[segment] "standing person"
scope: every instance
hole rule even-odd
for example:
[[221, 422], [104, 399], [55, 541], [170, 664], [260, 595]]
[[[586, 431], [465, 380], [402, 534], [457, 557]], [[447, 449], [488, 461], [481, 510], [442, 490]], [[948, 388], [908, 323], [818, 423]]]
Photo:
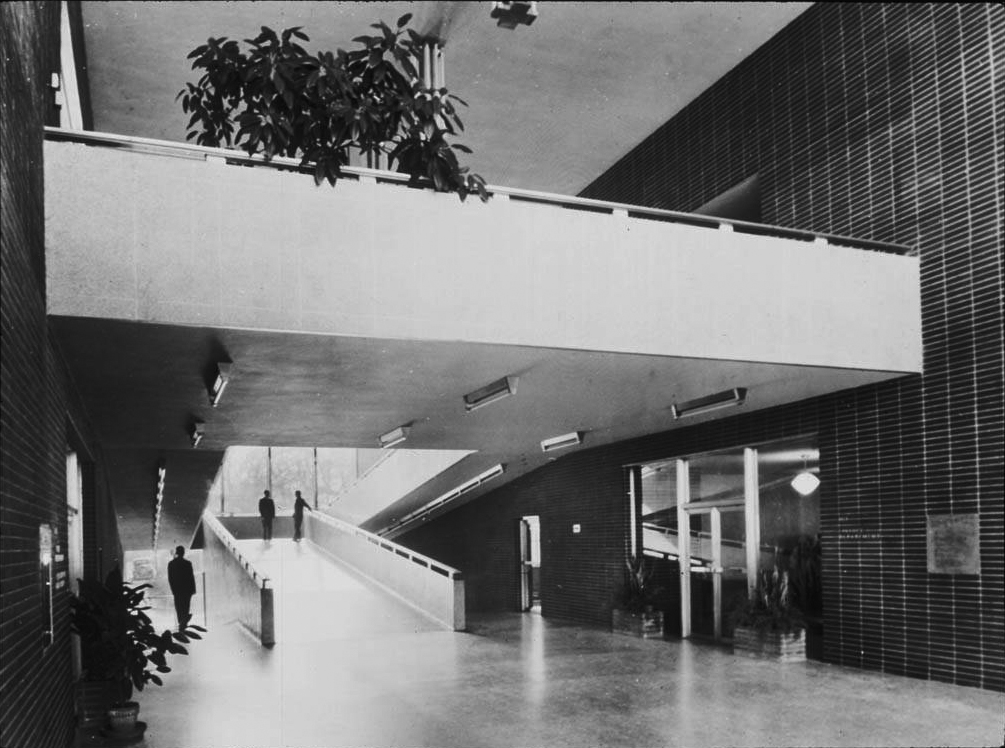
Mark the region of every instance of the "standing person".
[[265, 489], [263, 497], [259, 501], [259, 512], [261, 517], [263, 533], [263, 540], [267, 541], [271, 541], [273, 532], [273, 522], [275, 515], [275, 505], [270, 496], [270, 491]]
[[296, 498], [294, 508], [294, 519], [295, 527], [294, 540], [299, 541], [302, 537], [302, 527], [304, 516], [304, 509], [313, 512], [310, 506], [301, 496], [301, 493], [298, 489], [295, 493]]
[[190, 609], [191, 598], [196, 592], [194, 573], [191, 562], [184, 558], [185, 548], [180, 545], [176, 547], [175, 556], [168, 564], [168, 579], [170, 588], [173, 595], [179, 631], [183, 631], [191, 618]]

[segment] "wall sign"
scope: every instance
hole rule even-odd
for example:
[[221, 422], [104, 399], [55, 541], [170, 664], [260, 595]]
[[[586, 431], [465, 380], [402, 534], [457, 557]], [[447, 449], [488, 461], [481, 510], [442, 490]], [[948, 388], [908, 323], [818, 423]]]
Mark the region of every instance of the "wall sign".
[[52, 643], [54, 630], [54, 551], [55, 547], [53, 527], [47, 523], [41, 523], [39, 527], [39, 577], [40, 593], [42, 598], [43, 634], [43, 646], [47, 646]]
[[980, 574], [980, 557], [979, 518], [977, 514], [928, 515], [927, 536], [928, 572], [935, 574]]

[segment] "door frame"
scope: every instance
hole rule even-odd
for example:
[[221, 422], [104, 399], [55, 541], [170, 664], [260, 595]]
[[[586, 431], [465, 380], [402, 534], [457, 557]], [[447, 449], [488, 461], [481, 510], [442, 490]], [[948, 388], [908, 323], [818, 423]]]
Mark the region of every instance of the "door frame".
[[691, 616], [691, 569], [690, 514], [710, 513], [712, 525], [714, 624], [715, 639], [721, 638], [721, 509], [743, 507], [744, 513], [748, 596], [755, 589], [757, 581], [760, 540], [758, 463], [757, 448], [744, 447], [744, 500], [733, 499], [692, 502], [689, 469], [690, 456], [676, 459], [678, 549], [680, 589], [681, 633], [683, 639], [692, 635]]

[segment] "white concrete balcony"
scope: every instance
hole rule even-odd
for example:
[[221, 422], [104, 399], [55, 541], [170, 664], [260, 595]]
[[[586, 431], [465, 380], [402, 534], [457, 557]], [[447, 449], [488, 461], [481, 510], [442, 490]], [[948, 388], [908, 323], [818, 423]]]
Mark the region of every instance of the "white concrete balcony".
[[304, 174], [257, 166], [244, 153], [169, 143], [49, 130], [45, 149], [47, 300], [50, 315], [213, 327], [417, 341], [453, 341], [907, 373], [922, 370], [918, 259], [891, 247], [621, 205], [493, 187], [489, 203], [402, 186], [400, 175], [357, 169], [334, 187], [317, 186]]

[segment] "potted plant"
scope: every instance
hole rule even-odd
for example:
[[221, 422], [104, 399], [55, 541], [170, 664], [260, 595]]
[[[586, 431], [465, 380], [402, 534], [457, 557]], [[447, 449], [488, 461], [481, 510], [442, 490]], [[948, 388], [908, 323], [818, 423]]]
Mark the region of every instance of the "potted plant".
[[793, 603], [788, 570], [780, 570], [776, 562], [772, 570], [761, 570], [757, 585], [745, 603], [736, 608], [733, 617], [733, 653], [778, 660], [783, 662], [805, 660], [805, 622], [802, 611]]
[[790, 552], [788, 562], [793, 603], [802, 611], [805, 621], [807, 658], [822, 659], [823, 617], [822, 584], [822, 565], [821, 544], [818, 536], [801, 536]]
[[80, 637], [84, 682], [98, 685], [93, 690], [109, 701], [107, 705], [108, 727], [118, 738], [141, 737], [145, 724], [136, 721], [140, 706], [131, 700], [134, 689], [142, 691], [147, 683], [163, 685], [159, 673], [171, 672], [167, 662], [167, 654], [189, 654], [184, 644], [201, 637], [196, 631], [205, 632], [202, 627], [191, 625], [179, 632], [164, 631], [158, 635], [145, 611], [150, 608], [144, 604], [145, 591], [151, 584], [131, 586], [123, 582], [120, 570], [116, 566], [103, 583], [79, 579], [79, 594], [71, 597], [71, 630]]
[[354, 38], [360, 48], [310, 54], [298, 43], [309, 39], [297, 26], [278, 33], [265, 26], [256, 38], [245, 40], [250, 47], [246, 53], [234, 39], [212, 38], [189, 53], [193, 69], [203, 71], [197, 83], [189, 83], [178, 93], [184, 113], [191, 114], [188, 137], [201, 145], [216, 147], [236, 145], [251, 154], [261, 153], [267, 161], [277, 155], [300, 159], [301, 169], [312, 172], [317, 185], [326, 180], [334, 186], [353, 149], [368, 159], [384, 153], [400, 172], [410, 174], [410, 185], [429, 186], [437, 191], [457, 193], [462, 200], [474, 192], [484, 201], [489, 198], [484, 179], [459, 164], [456, 152], [471, 153], [470, 149], [446, 139], [464, 128], [455, 106], [468, 104], [433, 81], [429, 72], [416, 68], [427, 46], [436, 42], [407, 28], [411, 14], [401, 16], [394, 29], [382, 22], [371, 25], [378, 33]]
[[620, 633], [647, 638], [663, 638], [663, 612], [657, 608], [657, 600], [662, 588], [652, 582], [652, 569], [647, 566], [644, 556], [640, 556], [626, 560], [625, 582], [620, 605], [612, 610], [612, 630], [616, 633]]

